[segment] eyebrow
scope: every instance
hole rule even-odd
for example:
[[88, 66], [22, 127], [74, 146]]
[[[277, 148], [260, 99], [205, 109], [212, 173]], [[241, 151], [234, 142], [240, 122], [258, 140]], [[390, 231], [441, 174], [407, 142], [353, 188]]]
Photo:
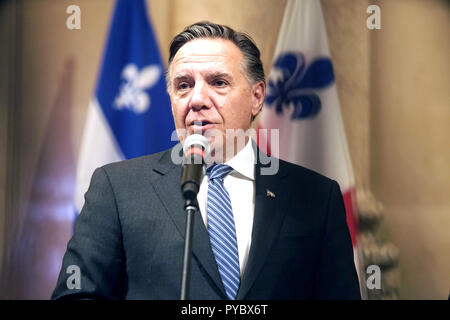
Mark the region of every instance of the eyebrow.
[[174, 83], [184, 80], [190, 77], [189, 76], [187, 73], [181, 73], [183, 74], [179, 74], [174, 77], [173, 80]]
[[[232, 77], [230, 73], [222, 71], [207, 71], [205, 75], [206, 80], [207, 79], [216, 78], [222, 78], [231, 79]], [[185, 80], [191, 77], [189, 72], [183, 72], [179, 74], [178, 74], [173, 78], [173, 82], [175, 83], [180, 81]]]
[[207, 72], [207, 78], [232, 78], [231, 74], [227, 72], [218, 71], [214, 71], [212, 72]]

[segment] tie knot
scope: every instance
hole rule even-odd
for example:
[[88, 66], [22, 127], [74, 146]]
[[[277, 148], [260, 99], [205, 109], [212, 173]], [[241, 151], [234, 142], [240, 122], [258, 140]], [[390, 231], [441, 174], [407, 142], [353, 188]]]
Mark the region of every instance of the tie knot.
[[209, 179], [222, 179], [233, 170], [233, 168], [227, 165], [223, 164], [217, 164], [210, 166], [207, 170], [207, 174], [209, 177]]

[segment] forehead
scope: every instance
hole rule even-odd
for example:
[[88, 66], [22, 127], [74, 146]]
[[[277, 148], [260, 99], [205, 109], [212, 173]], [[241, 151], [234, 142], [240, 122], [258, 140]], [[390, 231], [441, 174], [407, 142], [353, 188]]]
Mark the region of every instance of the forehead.
[[172, 71], [176, 72], [183, 71], [188, 71], [191, 69], [203, 68], [207, 69], [213, 67], [221, 67], [229, 69], [239, 68], [243, 60], [243, 56], [239, 48], [235, 44], [228, 40], [217, 38], [201, 38], [189, 41], [180, 48], [174, 57], [172, 64]]

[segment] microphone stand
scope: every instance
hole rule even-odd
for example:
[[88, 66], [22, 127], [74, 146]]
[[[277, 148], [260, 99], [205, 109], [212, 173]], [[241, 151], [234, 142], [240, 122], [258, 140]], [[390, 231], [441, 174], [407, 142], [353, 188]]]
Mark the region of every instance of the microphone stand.
[[208, 139], [200, 134], [194, 134], [189, 136], [185, 139], [183, 147], [184, 155], [183, 168], [181, 178], [181, 191], [185, 202], [184, 209], [186, 213], [185, 241], [184, 246], [183, 262], [181, 288], [181, 300], [186, 300], [188, 295], [190, 276], [192, 249], [192, 244], [194, 220], [195, 214], [199, 209], [197, 201], [197, 195], [199, 191], [200, 185], [205, 173], [205, 157], [210, 153], [210, 145]]
[[187, 300], [187, 295], [189, 287], [190, 275], [192, 245], [193, 231], [195, 213], [198, 211], [198, 204], [196, 198], [192, 200], [186, 200], [184, 210], [185, 208], [186, 215], [185, 239], [183, 259], [182, 277], [181, 288], [181, 295], [180, 300]]

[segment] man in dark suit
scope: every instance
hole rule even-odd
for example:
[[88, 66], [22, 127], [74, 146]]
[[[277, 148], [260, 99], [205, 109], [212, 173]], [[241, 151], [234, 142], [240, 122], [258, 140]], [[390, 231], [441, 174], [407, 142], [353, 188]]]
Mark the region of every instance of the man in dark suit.
[[[186, 135], [199, 132], [209, 138], [213, 152], [211, 156], [215, 163], [208, 163], [208, 174], [203, 179], [197, 199], [200, 209], [195, 218], [189, 299], [359, 299], [360, 295], [350, 236], [346, 222], [344, 203], [337, 183], [308, 169], [270, 157], [261, 162], [263, 155], [252, 140], [245, 136], [245, 144], [236, 144], [237, 137], [250, 128], [252, 122], [261, 109], [265, 95], [265, 80], [259, 50], [250, 38], [225, 26], [209, 23], [198, 23], [188, 27], [174, 38], [171, 45], [167, 81], [175, 123], [182, 144]], [[76, 221], [74, 234], [69, 243], [53, 298], [169, 299], [179, 299], [180, 292], [185, 223], [184, 202], [180, 190], [181, 166], [174, 161], [176, 148], [161, 153], [107, 165], [94, 171], [82, 212]], [[80, 285], [71, 287], [68, 270], [72, 265], [79, 269]], [[262, 163], [278, 164], [270, 175]], [[226, 172], [218, 178], [214, 175], [221, 171]]]

